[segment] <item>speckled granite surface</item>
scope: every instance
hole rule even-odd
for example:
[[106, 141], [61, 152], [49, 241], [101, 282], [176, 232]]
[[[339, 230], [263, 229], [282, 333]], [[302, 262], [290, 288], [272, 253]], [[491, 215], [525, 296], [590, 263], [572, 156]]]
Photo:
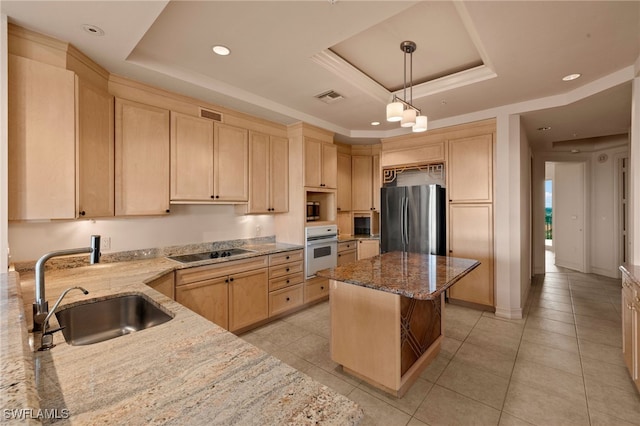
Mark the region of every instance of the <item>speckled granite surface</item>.
[[[2, 309], [2, 333], [23, 342], [9, 347], [5, 338], [0, 342], [3, 372], [10, 361], [22, 359], [28, 370], [34, 357], [35, 375], [15, 374], [13, 380], [23, 389], [12, 403], [22, 408], [40, 398], [40, 407], [69, 413], [70, 417], [61, 422], [75, 424], [115, 423], [120, 424], [315, 424], [340, 425], [357, 424], [363, 414], [356, 404], [187, 309], [143, 284], [168, 272], [188, 266], [163, 258], [150, 259], [47, 271], [47, 300], [54, 300], [67, 287], [79, 285], [88, 289], [91, 294], [69, 293], [62, 305], [68, 305], [83, 300], [108, 297], [122, 293], [143, 293], [174, 315], [173, 319], [164, 324], [107, 341], [85, 346], [69, 346], [60, 332], [54, 334], [55, 347], [49, 352], [25, 353], [26, 327], [20, 328], [16, 324], [5, 326], [6, 321], [17, 323], [20, 313], [16, 302], [8, 309]], [[33, 296], [33, 272], [21, 275], [24, 306], [30, 309]], [[260, 255], [299, 247], [270, 243], [262, 246]], [[5, 279], [2, 283], [4, 303], [11, 280]], [[58, 326], [54, 315], [50, 327]], [[30, 313], [26, 319], [29, 328], [32, 320]], [[2, 388], [3, 399], [8, 389]]]
[[322, 277], [392, 293], [398, 294], [415, 299], [430, 300], [438, 298], [441, 293], [480, 264], [477, 260], [441, 256], [427, 255], [417, 253], [391, 252], [334, 268], [318, 271], [316, 275]]

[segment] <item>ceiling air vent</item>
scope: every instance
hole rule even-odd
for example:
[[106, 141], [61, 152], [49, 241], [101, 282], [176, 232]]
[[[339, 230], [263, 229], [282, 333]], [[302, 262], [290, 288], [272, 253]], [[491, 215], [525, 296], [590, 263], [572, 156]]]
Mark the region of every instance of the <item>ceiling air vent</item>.
[[315, 96], [318, 99], [328, 104], [331, 104], [345, 98], [340, 94], [338, 93], [333, 90], [328, 90], [330, 91], [324, 92]]
[[210, 119], [214, 121], [221, 122], [222, 122], [222, 114], [218, 112], [201, 108], [200, 109], [200, 116], [203, 118]]

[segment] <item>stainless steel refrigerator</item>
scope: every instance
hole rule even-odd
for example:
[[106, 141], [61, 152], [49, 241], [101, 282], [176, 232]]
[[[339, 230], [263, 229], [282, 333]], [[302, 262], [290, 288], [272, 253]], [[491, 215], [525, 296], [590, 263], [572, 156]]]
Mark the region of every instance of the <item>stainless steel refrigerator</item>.
[[387, 187], [381, 188], [381, 253], [396, 251], [401, 251], [440, 255], [446, 255], [446, 203], [445, 189], [439, 185], [432, 184], [403, 187]]

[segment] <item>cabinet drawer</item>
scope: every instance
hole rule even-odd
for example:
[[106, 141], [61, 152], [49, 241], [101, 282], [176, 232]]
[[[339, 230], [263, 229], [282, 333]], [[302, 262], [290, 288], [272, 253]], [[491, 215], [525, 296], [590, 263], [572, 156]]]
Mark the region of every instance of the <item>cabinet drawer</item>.
[[303, 250], [301, 249], [299, 250], [291, 251], [275, 254], [269, 255], [269, 265], [272, 266], [279, 265], [295, 261], [302, 261], [304, 257]]
[[329, 279], [317, 277], [312, 279], [305, 282], [304, 287], [304, 303], [319, 299], [329, 295]]
[[350, 250], [355, 250], [356, 248], [356, 242], [354, 239], [353, 241], [339, 242], [337, 252], [339, 253]]
[[213, 264], [204, 266], [185, 269], [176, 271], [176, 284], [177, 286], [212, 278], [233, 274], [266, 267], [268, 262], [268, 256], [259, 256], [261, 257], [250, 258]]
[[269, 316], [273, 316], [282, 313], [299, 306], [303, 304], [303, 284], [299, 284], [292, 287], [272, 292], [269, 295]]
[[280, 278], [272, 279], [269, 282], [269, 291], [273, 291], [298, 284], [301, 284], [304, 280], [303, 273], [301, 272], [299, 273], [285, 276]]
[[350, 250], [342, 252], [338, 252], [337, 265], [337, 266], [341, 266], [348, 263], [355, 262], [357, 259], [357, 253], [355, 249]]
[[273, 266], [269, 268], [269, 278], [271, 279], [285, 276], [286, 275], [301, 273], [303, 272], [303, 263], [300, 259], [300, 261], [295, 262], [273, 267]]

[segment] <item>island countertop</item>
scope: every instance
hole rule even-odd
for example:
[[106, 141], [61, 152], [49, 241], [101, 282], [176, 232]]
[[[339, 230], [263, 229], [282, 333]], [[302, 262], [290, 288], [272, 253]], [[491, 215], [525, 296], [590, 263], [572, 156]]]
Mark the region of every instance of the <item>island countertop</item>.
[[317, 276], [386, 292], [393, 293], [419, 300], [431, 300], [439, 298], [442, 292], [480, 265], [477, 260], [452, 257], [402, 252], [390, 252], [381, 255], [317, 272]]
[[[142, 260], [47, 271], [47, 294], [52, 300], [67, 287], [81, 285], [90, 291], [88, 297], [74, 291], [65, 298], [65, 306], [94, 298], [101, 299], [124, 293], [141, 293], [175, 316], [164, 324], [114, 339], [86, 346], [68, 346], [60, 333], [53, 334], [56, 347], [46, 352], [30, 353], [25, 338], [30, 315], [25, 315], [33, 296], [33, 273], [22, 274], [19, 284], [15, 274], [2, 276], [0, 288], [11, 290], [3, 292], [2, 306], [12, 306], [1, 314], [3, 335], [16, 336], [15, 342], [8, 346], [6, 338], [0, 348], [3, 362], [13, 360], [23, 368], [5, 371], [7, 380], [13, 380], [15, 392], [2, 392], [3, 408], [56, 410], [71, 415], [65, 422], [78, 424], [95, 423], [147, 424], [152, 423], [263, 424], [355, 424], [363, 414], [356, 404], [257, 348], [194, 313], [144, 284], [164, 274], [185, 267], [177, 262], [162, 258]], [[278, 251], [279, 247], [270, 247], [269, 252]], [[11, 327], [10, 322], [21, 325]]]

